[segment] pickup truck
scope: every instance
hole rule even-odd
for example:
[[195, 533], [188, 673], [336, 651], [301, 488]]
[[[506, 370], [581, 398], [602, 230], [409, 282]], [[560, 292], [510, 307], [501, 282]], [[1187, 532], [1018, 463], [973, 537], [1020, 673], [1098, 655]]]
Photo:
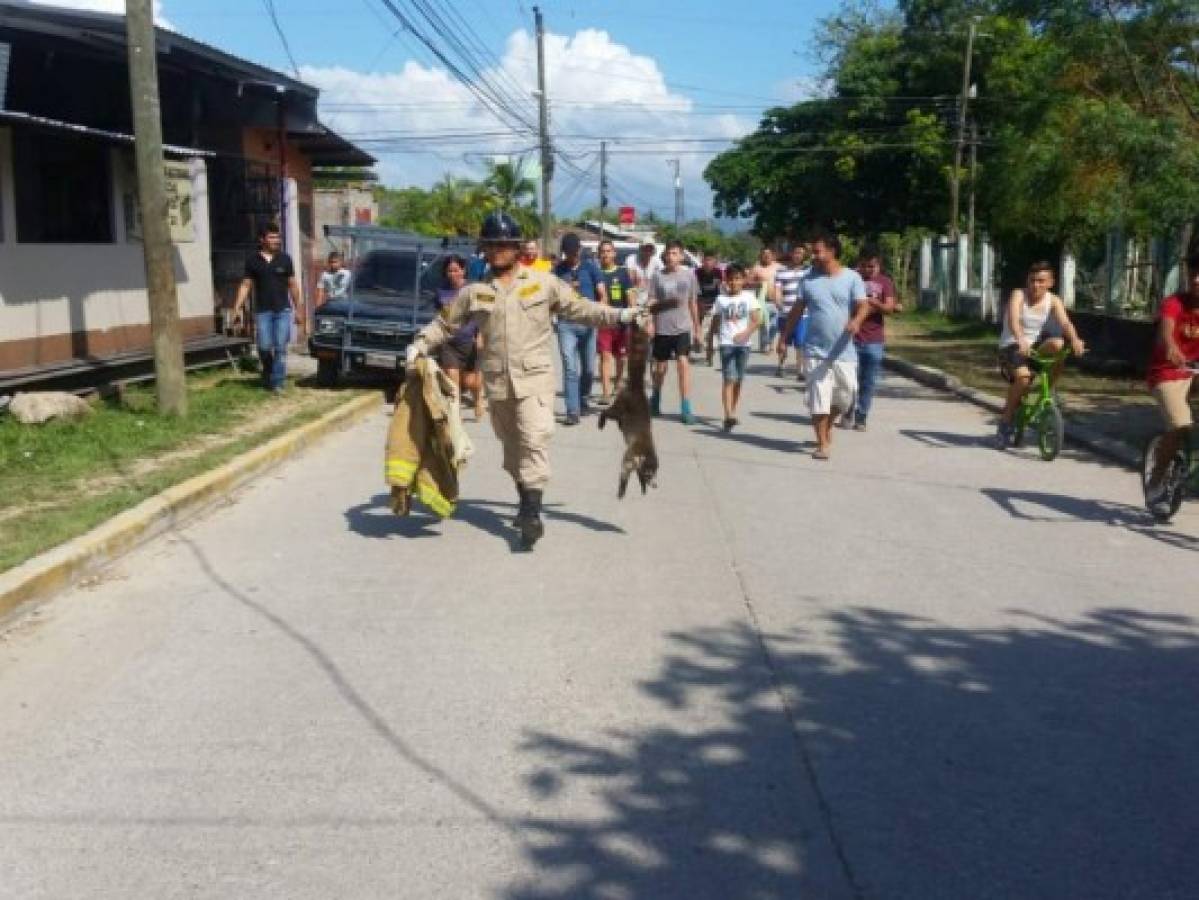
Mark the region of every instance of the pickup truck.
[[437, 314], [437, 290], [441, 286], [443, 261], [453, 252], [466, 257], [473, 251], [473, 242], [424, 237], [381, 228], [350, 226], [327, 227], [326, 236], [345, 239], [348, 244], [347, 263], [353, 276], [348, 298], [328, 301], [315, 311], [315, 324], [309, 340], [309, 352], [318, 361], [317, 382], [330, 388], [352, 373], [370, 372], [398, 374], [403, 371], [405, 352], [419, 330]]

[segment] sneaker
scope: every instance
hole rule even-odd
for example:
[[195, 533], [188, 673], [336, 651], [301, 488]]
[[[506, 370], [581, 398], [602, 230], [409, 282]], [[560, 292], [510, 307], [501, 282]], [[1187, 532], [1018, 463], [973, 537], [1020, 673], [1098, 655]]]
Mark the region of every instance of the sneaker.
[[860, 419], [855, 422], [853, 426], [853, 430], [860, 432], [865, 432], [867, 429], [866, 421], [864, 419]]
[[568, 427], [572, 426], [576, 426], [580, 424], [580, 416], [577, 414], [567, 414], [563, 422], [563, 425]]
[[1008, 423], [1000, 421], [998, 425], [995, 437], [996, 447], [1001, 450], [1007, 449], [1013, 443], [1014, 430], [1013, 426]]
[[596, 405], [600, 407], [607, 407], [611, 405], [612, 401], [612, 396], [605, 394], [599, 397], [596, 402]]

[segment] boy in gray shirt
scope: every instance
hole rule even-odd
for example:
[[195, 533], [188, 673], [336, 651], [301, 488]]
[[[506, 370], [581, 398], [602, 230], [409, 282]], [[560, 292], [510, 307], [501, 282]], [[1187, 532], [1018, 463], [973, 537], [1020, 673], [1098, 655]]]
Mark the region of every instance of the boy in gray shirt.
[[694, 418], [690, 401], [690, 362], [689, 355], [692, 344], [700, 342], [700, 321], [698, 307], [698, 283], [693, 271], [682, 265], [683, 249], [681, 242], [673, 241], [666, 247], [664, 268], [652, 276], [649, 289], [649, 310], [654, 315], [653, 361], [653, 390], [651, 396], [651, 414], [660, 415], [661, 392], [670, 360], [675, 360], [678, 374], [681, 403], [681, 418], [684, 424], [693, 424]]

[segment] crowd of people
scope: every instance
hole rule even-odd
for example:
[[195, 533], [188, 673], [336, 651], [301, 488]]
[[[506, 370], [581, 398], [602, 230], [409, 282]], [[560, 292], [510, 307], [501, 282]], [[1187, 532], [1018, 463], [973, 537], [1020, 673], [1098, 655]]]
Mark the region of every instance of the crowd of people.
[[[528, 548], [541, 536], [540, 497], [549, 477], [548, 440], [553, 425], [553, 375], [548, 354], [552, 334], [562, 361], [563, 425], [575, 426], [596, 407], [610, 405], [620, 388], [631, 326], [651, 335], [652, 385], [648, 400], [651, 416], [661, 417], [670, 364], [676, 369], [679, 418], [686, 426], [696, 421], [691, 369], [701, 356], [712, 366], [719, 351], [721, 427], [727, 433], [739, 426], [738, 409], [753, 347], [774, 361], [774, 375], [784, 377], [791, 352], [815, 433], [814, 460], [830, 460], [835, 428], [867, 430], [885, 351], [886, 317], [902, 308], [879, 251], [867, 248], [849, 266], [837, 235], [826, 233], [787, 247], [782, 264], [767, 247], [752, 268], [733, 263], [722, 266], [710, 253], [692, 267], [681, 244], [673, 241], [662, 251], [648, 242], [620, 266], [613, 242], [601, 241], [593, 258], [585, 254], [576, 234], [563, 237], [557, 261], [541, 260], [535, 242], [521, 242], [515, 224], [499, 213], [484, 225], [485, 270], [468, 282], [469, 264], [455, 257], [445, 261], [446, 290], [442, 315], [410, 347], [409, 358], [436, 351], [456, 382], [474, 392], [480, 418], [484, 392], [494, 401], [491, 418], [522, 502], [518, 523]], [[1030, 266], [1024, 288], [1011, 292], [997, 348], [1000, 367], [1011, 386], [996, 431], [997, 447], [1011, 446], [1014, 415], [1037, 370], [1046, 367], [1052, 384], [1060, 377], [1066, 346], [1077, 355], [1087, 350], [1054, 286], [1053, 266], [1041, 261]], [[1188, 397], [1199, 358], [1199, 258], [1189, 259], [1187, 288], [1164, 300], [1149, 381], [1168, 428], [1154, 479], [1191, 425]], [[593, 376], [598, 368], [601, 393], [592, 401]]]
[[[816, 460], [830, 458], [833, 424], [865, 431], [881, 366], [885, 331], [883, 318], [899, 308], [893, 281], [884, 273], [881, 254], [869, 249], [859, 255], [854, 268], [843, 264], [840, 239], [829, 234], [788, 247], [782, 263], [776, 262], [772, 248], [763, 249], [756, 264], [748, 269], [736, 263], [721, 265], [714, 254], [705, 253], [697, 266], [688, 266], [683, 245], [674, 241], [661, 250], [646, 242], [620, 266], [613, 241], [600, 241], [594, 258], [583, 255], [581, 241], [572, 233], [562, 238], [557, 262], [542, 264], [533, 241], [523, 245], [521, 265], [552, 272], [584, 299], [618, 309], [639, 306], [650, 313], [652, 371], [651, 414], [660, 417], [671, 364], [675, 369], [680, 420], [688, 426], [696, 421], [691, 367], [702, 359], [715, 366], [718, 350], [721, 379], [722, 430], [731, 431], [738, 425], [737, 410], [754, 342], [759, 352], [776, 359], [775, 375], [782, 377], [792, 357], [797, 378], [804, 383], [817, 437]], [[561, 321], [556, 325], [565, 403], [562, 425], [574, 426], [593, 410], [592, 388], [597, 364], [601, 388], [593, 404], [601, 408], [611, 403], [622, 377], [628, 340], [626, 327], [596, 328]]]

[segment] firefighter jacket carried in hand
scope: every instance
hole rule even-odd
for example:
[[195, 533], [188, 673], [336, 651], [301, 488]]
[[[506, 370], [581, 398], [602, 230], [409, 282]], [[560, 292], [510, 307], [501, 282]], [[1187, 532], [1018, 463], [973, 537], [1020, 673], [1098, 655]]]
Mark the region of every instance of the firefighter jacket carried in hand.
[[461, 422], [459, 396], [452, 381], [431, 359], [421, 357], [412, 365], [398, 394], [386, 447], [386, 481], [392, 488], [392, 508], [397, 514], [407, 515], [414, 496], [441, 519], [453, 515], [458, 494], [458, 472], [474, 450]]
[[521, 266], [507, 282], [496, 278], [486, 282], [469, 284], [460, 291], [456, 299], [418, 336], [417, 345], [428, 351], [442, 345], [465, 322], [477, 322], [483, 338], [480, 368], [488, 400], [516, 400], [532, 396], [554, 396], [555, 380], [552, 362], [552, 339], [554, 319], [595, 327], [620, 325], [621, 310], [582, 298], [567, 284], [555, 276]]

